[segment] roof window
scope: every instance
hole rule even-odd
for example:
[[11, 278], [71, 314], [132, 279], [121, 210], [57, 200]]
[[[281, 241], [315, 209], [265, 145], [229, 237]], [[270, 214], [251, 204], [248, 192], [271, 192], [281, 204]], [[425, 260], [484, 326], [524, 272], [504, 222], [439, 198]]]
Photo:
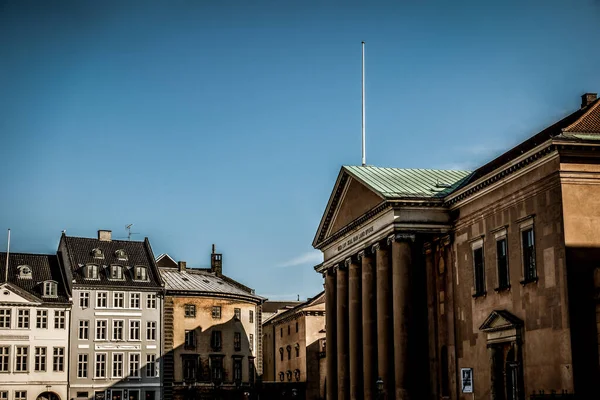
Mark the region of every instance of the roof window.
[[147, 270], [146, 267], [142, 266], [136, 266], [135, 269], [135, 280], [140, 280], [144, 281], [148, 280]]
[[99, 279], [99, 272], [98, 265], [93, 264], [89, 264], [84, 267], [84, 275], [85, 279]]
[[94, 248], [91, 253], [92, 253], [93, 258], [100, 259], [104, 259], [104, 255], [101, 249], [97, 248]]
[[120, 265], [111, 265], [110, 274], [110, 279], [116, 280], [120, 280], [124, 279], [123, 272], [123, 267]]
[[43, 284], [43, 297], [57, 297], [57, 282], [53, 281], [44, 281]]
[[32, 271], [29, 265], [20, 265], [17, 267], [18, 273], [18, 278], [21, 279], [32, 279]]
[[116, 256], [118, 260], [125, 261], [129, 260], [128, 259], [128, 257], [124, 249], [119, 249], [115, 251], [115, 256]]

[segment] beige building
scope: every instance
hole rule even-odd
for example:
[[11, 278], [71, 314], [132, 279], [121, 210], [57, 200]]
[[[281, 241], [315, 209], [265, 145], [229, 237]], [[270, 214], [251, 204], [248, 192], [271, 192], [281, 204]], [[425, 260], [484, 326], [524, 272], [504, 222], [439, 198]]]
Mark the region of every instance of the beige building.
[[342, 167], [312, 245], [324, 252], [324, 262], [314, 268], [324, 276], [327, 316], [327, 399], [374, 399], [379, 394], [376, 385], [378, 377], [386, 399], [466, 399], [525, 400], [535, 391], [575, 393], [582, 398], [598, 398], [600, 374], [600, 104], [595, 94], [584, 94], [581, 108], [474, 171], [418, 170], [364, 166]]
[[157, 261], [166, 289], [164, 314], [165, 318], [164, 367], [164, 399], [195, 399], [203, 396], [219, 398], [239, 397], [244, 392], [253, 390], [256, 377], [261, 373], [262, 365], [260, 345], [261, 325], [261, 306], [265, 299], [255, 294], [253, 290], [222, 274], [222, 255], [215, 253], [213, 245], [210, 269], [188, 268], [185, 261], [176, 262], [166, 254], [159, 256]]
[[263, 371], [263, 382], [284, 382], [293, 387], [298, 383], [303, 383], [298, 390], [305, 392], [305, 398], [310, 400], [324, 398], [324, 381], [325, 371], [324, 367], [325, 347], [325, 296], [323, 292], [315, 297], [290, 309], [288, 309], [273, 316], [263, 324], [263, 349], [273, 349], [264, 353], [265, 367]]

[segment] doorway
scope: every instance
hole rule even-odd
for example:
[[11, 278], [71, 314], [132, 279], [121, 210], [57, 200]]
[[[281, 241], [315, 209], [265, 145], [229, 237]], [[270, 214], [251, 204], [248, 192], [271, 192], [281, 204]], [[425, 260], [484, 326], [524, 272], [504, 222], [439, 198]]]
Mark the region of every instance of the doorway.
[[508, 342], [504, 343], [496, 343], [490, 345], [492, 353], [492, 382], [493, 398], [496, 400], [524, 400], [523, 391], [523, 370], [519, 348], [515, 342]]
[[47, 391], [40, 394], [37, 398], [37, 400], [60, 400], [60, 398], [56, 393]]

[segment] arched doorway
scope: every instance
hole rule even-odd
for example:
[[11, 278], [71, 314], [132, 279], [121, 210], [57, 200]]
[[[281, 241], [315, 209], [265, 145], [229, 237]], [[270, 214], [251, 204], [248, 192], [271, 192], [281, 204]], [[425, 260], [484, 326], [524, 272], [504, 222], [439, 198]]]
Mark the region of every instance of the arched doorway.
[[53, 392], [47, 391], [45, 392], [44, 392], [39, 395], [38, 396], [36, 400], [61, 400], [59, 396], [55, 393]]

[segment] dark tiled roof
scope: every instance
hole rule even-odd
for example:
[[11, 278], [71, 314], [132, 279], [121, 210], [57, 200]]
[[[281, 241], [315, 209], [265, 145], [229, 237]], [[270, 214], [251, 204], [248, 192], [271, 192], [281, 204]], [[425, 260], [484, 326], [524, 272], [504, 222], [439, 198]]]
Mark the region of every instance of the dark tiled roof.
[[[162, 282], [154, 261], [154, 257], [148, 241], [125, 241], [121, 240], [101, 241], [93, 238], [71, 237], [63, 234], [61, 240], [65, 241], [67, 252], [66, 256], [70, 259], [72, 277], [75, 283], [93, 286], [131, 287], [142, 288], [160, 288]], [[99, 265], [99, 280], [85, 279], [83, 273], [83, 265], [94, 264]], [[120, 265], [124, 267], [123, 280], [116, 280], [108, 279], [111, 265]], [[133, 280], [134, 266], [147, 266], [148, 281]], [[116, 250], [124, 250], [128, 261], [119, 260], [116, 255]], [[93, 258], [93, 249], [101, 249], [104, 259]]]
[[564, 132], [575, 133], [593, 133], [600, 134], [600, 101], [596, 100], [595, 104], [593, 104], [589, 107], [587, 107], [588, 111], [582, 116], [572, 124], [564, 129]]
[[[9, 253], [9, 264], [8, 283], [14, 285], [32, 295], [44, 303], [69, 303], [65, 282], [61, 272], [61, 268], [57, 255], [36, 254], [14, 253]], [[57, 281], [57, 298], [43, 297], [43, 281]], [[19, 278], [19, 274], [18, 267], [25, 264], [31, 268], [31, 279], [23, 279]], [[6, 252], [0, 253], [0, 278], [4, 283], [6, 260]]]
[[274, 313], [281, 309], [293, 308], [304, 302], [298, 301], [266, 301], [262, 307], [262, 311], [266, 313]]

